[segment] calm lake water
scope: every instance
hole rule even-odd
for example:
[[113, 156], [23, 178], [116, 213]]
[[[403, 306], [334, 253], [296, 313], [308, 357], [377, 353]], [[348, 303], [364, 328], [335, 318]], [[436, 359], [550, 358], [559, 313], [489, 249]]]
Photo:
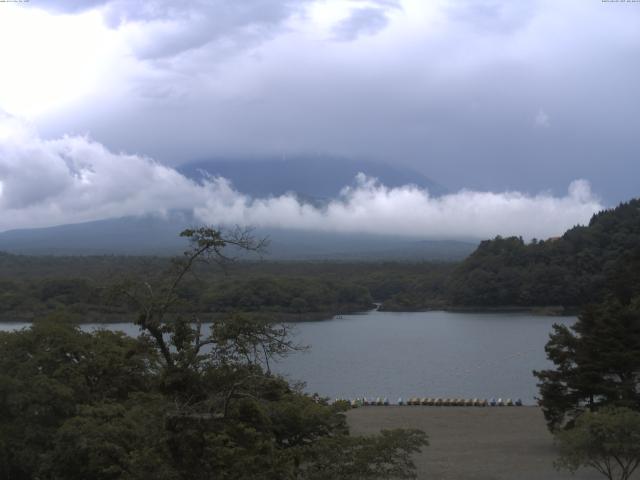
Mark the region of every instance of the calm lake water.
[[[566, 317], [559, 318], [509, 313], [466, 313], [432, 312], [404, 313], [374, 311], [365, 314], [345, 315], [340, 319], [296, 324], [292, 326], [297, 343], [310, 346], [308, 351], [294, 354], [277, 362], [272, 368], [293, 381], [304, 380], [309, 391], [333, 398], [387, 397], [394, 403], [399, 397], [436, 397], [521, 398], [526, 404], [534, 404], [537, 393], [536, 380], [530, 372], [550, 366], [543, 350], [553, 323], [573, 324], [576, 318]], [[139, 329], [134, 324], [87, 324], [82, 329], [108, 328], [136, 335]], [[0, 324], [0, 330], [21, 328], [29, 324]]]

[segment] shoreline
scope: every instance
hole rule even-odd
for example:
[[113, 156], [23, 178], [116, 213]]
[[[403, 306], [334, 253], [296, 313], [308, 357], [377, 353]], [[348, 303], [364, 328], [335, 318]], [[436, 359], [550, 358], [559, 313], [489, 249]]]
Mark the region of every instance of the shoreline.
[[[339, 312], [315, 312], [297, 313], [258, 311], [242, 312], [217, 312], [207, 314], [209, 319], [202, 323], [211, 323], [216, 318], [227, 315], [239, 314], [256, 315], [273, 315], [278, 323], [298, 323], [327, 321], [346, 315], [362, 315], [377, 311], [384, 312], [407, 313], [433, 312], [440, 311], [454, 313], [484, 314], [493, 313], [518, 313], [549, 317], [570, 317], [578, 315], [578, 308], [568, 308], [557, 306], [547, 306], [515, 307], [511, 306], [499, 307], [448, 307], [440, 306], [432, 308], [412, 309], [385, 309], [383, 304], [376, 302], [376, 307], [365, 310], [347, 310]], [[89, 314], [90, 319], [79, 321], [70, 320], [69, 323], [80, 324], [110, 324], [133, 323], [137, 315], [131, 313], [123, 314]], [[49, 312], [39, 317], [14, 315], [7, 317], [0, 317], [0, 324], [21, 323], [31, 323], [41, 320], [52, 314]], [[76, 313], [70, 315], [82, 315]]]
[[553, 316], [564, 317], [575, 316], [579, 313], [580, 307], [546, 306], [501, 306], [493, 307], [471, 306], [452, 306], [440, 305], [429, 308], [430, 307], [411, 309], [406, 309], [384, 308], [384, 304], [377, 310], [386, 312], [409, 313], [440, 311], [455, 313], [526, 313], [543, 316]]

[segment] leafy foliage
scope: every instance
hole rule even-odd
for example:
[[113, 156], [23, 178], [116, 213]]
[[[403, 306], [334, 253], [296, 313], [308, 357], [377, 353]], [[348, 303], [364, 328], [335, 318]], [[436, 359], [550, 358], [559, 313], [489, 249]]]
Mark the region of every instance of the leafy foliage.
[[363, 438], [349, 436], [345, 418], [340, 405], [328, 405], [324, 399], [306, 395], [269, 371], [269, 359], [296, 349], [283, 326], [262, 317], [235, 315], [216, 320], [207, 330], [197, 313], [197, 298], [183, 296], [180, 289], [201, 260], [225, 261], [222, 250], [231, 244], [248, 251], [261, 247], [242, 231], [229, 234], [204, 227], [183, 233], [192, 240], [192, 248], [163, 275], [128, 280], [113, 291], [137, 312], [141, 335], [135, 339], [108, 332], [84, 333], [73, 325], [58, 320], [35, 323], [32, 328], [0, 335], [0, 477], [14, 480], [41, 479], [210, 479], [297, 479], [318, 478], [329, 470], [332, 478], [415, 478], [415, 468], [410, 456], [427, 443], [423, 432], [399, 430], [383, 432], [381, 436]]
[[33, 478], [42, 455], [54, 447], [56, 434], [66, 420], [74, 416], [79, 405], [89, 405], [99, 402], [124, 402], [134, 393], [152, 390], [159, 365], [153, 347], [143, 340], [134, 340], [121, 334], [103, 331], [92, 334], [84, 333], [67, 324], [34, 323], [30, 329], [12, 333], [0, 333], [0, 443], [4, 478]]
[[540, 241], [534, 240], [528, 244], [518, 237], [503, 238], [498, 236], [493, 240], [483, 241], [475, 252], [463, 262], [452, 274], [448, 284], [449, 298], [452, 304], [490, 307], [510, 305], [515, 306], [560, 305], [571, 307], [583, 306], [598, 298], [602, 299], [613, 284], [628, 291], [628, 297], [633, 291], [640, 292], [640, 280], [637, 274], [629, 270], [623, 276], [624, 266], [630, 259], [640, 257], [640, 198], [620, 205], [614, 209], [603, 211], [593, 216], [588, 226], [571, 228], [561, 237]]
[[426, 436], [421, 430], [395, 431], [383, 431], [379, 437], [369, 437], [362, 439], [346, 436], [334, 438], [324, 438], [309, 450], [311, 460], [302, 466], [304, 479], [321, 480], [329, 478], [336, 478], [353, 480], [368, 479], [383, 479], [392, 478], [405, 479], [414, 478], [411, 470], [407, 469], [407, 465], [413, 466], [411, 454], [419, 452], [419, 446], [428, 444]]
[[609, 407], [596, 412], [586, 412], [578, 417], [574, 428], [556, 433], [557, 442], [560, 448], [560, 457], [556, 464], [557, 468], [567, 469], [572, 472], [583, 466], [594, 468], [610, 480], [628, 480], [640, 464], [640, 413], [626, 408], [613, 408]]
[[545, 348], [549, 358], [555, 365], [556, 369], [534, 372], [538, 378], [541, 396], [540, 402], [549, 425], [553, 430], [566, 424], [572, 425], [574, 419], [586, 410], [595, 410], [605, 405], [616, 405], [640, 410], [640, 296], [625, 304], [611, 295], [605, 302], [587, 307], [580, 316], [578, 321], [571, 329], [561, 325], [554, 325], [554, 332]]
[[[374, 302], [385, 302], [385, 309], [424, 309], [442, 305], [445, 294], [444, 285], [454, 264], [420, 263], [415, 264], [403, 263], [276, 262], [251, 262], [244, 260], [225, 265], [225, 271], [199, 262], [192, 270], [197, 276], [189, 276], [182, 281], [175, 294], [187, 303], [183, 307], [187, 315], [187, 304], [202, 316], [209, 318], [237, 312], [266, 314], [287, 321], [330, 318], [334, 315], [372, 309]], [[160, 279], [171, 265], [168, 259], [148, 257], [30, 257], [0, 254], [0, 320], [31, 320], [53, 315], [80, 322], [133, 321], [137, 314], [136, 305], [113, 301], [113, 289], [105, 288], [116, 278], [141, 279]]]

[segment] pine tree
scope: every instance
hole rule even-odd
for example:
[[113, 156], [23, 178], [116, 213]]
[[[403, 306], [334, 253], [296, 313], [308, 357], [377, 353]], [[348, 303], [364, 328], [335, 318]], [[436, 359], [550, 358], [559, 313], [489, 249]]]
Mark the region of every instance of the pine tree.
[[576, 418], [585, 411], [595, 411], [606, 404], [640, 410], [640, 296], [622, 299], [615, 295], [609, 295], [605, 301], [585, 308], [574, 326], [570, 328], [560, 325], [554, 325], [554, 332], [545, 348], [548, 357], [555, 365], [556, 369], [533, 372], [538, 378], [541, 397], [539, 401], [550, 429], [555, 430], [564, 426], [572, 426]]

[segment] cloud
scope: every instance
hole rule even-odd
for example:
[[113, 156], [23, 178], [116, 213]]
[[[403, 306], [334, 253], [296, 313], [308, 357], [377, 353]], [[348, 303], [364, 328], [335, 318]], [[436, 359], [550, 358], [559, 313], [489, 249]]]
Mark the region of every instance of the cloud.
[[30, 2], [30, 6], [41, 9], [45, 9], [53, 12], [70, 14], [79, 12], [97, 7], [103, 5], [110, 0], [40, 0], [37, 2]]
[[172, 169], [163, 166], [145, 157], [114, 153], [85, 137], [69, 136], [53, 140], [42, 140], [25, 126], [19, 126], [14, 120], [14, 124], [0, 123], [7, 131], [0, 143], [0, 230], [17, 228], [45, 226], [152, 212], [164, 212], [168, 209], [187, 208], [193, 203], [205, 202], [204, 190]]
[[177, 68], [174, 64], [179, 56], [201, 48], [230, 50], [237, 54], [270, 38], [282, 30], [287, 19], [303, 10], [312, 0], [179, 0], [150, 0], [142, 1], [120, 0], [43, 0], [29, 4], [32, 8], [58, 14], [78, 14], [92, 9], [101, 15], [104, 25], [117, 32], [137, 60], [155, 62], [154, 68], [161, 70]]
[[0, 122], [14, 131], [0, 139], [0, 230], [55, 225], [123, 216], [164, 213], [174, 210], [189, 210], [203, 223], [271, 227], [330, 232], [383, 234], [425, 238], [487, 238], [499, 234], [543, 238], [559, 234], [575, 224], [587, 222], [593, 214], [603, 208], [584, 180], [573, 181], [566, 196], [556, 197], [549, 194], [528, 195], [520, 192], [484, 192], [465, 190], [439, 197], [432, 197], [428, 191], [411, 185], [389, 188], [362, 174], [358, 175], [355, 184], [344, 188], [338, 197], [319, 207], [302, 202], [293, 194], [264, 198], [252, 198], [239, 192], [224, 178], [212, 177], [195, 182], [147, 157], [113, 152], [86, 137], [68, 136], [52, 140], [42, 140], [34, 132], [15, 122]]
[[502, 0], [456, 0], [447, 3], [445, 9], [452, 20], [468, 24], [473, 28], [484, 33], [491, 32], [502, 34], [508, 34], [526, 26], [533, 18], [542, 5], [541, 0], [532, 0], [525, 2], [510, 2]]
[[397, 188], [389, 188], [361, 174], [357, 177], [355, 186], [345, 188], [340, 196], [321, 208], [302, 203], [292, 194], [263, 199], [254, 199], [236, 192], [224, 179], [214, 179], [209, 186], [212, 193], [205, 205], [194, 208], [197, 217], [208, 223], [223, 223], [348, 233], [363, 233], [430, 238], [488, 238], [497, 235], [519, 235], [529, 238], [544, 238], [560, 234], [575, 224], [588, 222], [592, 215], [603, 208], [591, 192], [588, 182], [582, 180], [572, 181], [567, 195], [560, 198], [545, 194], [531, 196], [518, 192], [481, 192], [466, 190], [439, 197], [431, 197], [428, 191], [409, 185]]
[[537, 113], [534, 119], [534, 125], [537, 127], [548, 128], [550, 125], [550, 120], [549, 116], [544, 110], [540, 109]]
[[334, 38], [343, 41], [350, 41], [355, 39], [361, 35], [372, 35], [382, 30], [388, 25], [389, 21], [386, 8], [372, 7], [362, 7], [353, 9], [347, 18], [343, 20], [333, 27]]
[[[70, 48], [90, 43], [91, 33], [71, 31], [69, 48], [58, 48], [57, 43], [33, 41], [33, 51], [24, 51], [24, 42], [44, 31], [34, 19], [19, 27], [25, 37], [5, 36], [5, 51], [20, 51], [8, 65], [0, 81], [0, 105], [43, 103], [38, 98], [59, 100], [66, 89], [72, 99], [60, 106], [57, 102], [36, 120], [45, 137], [86, 133], [114, 150], [144, 153], [171, 166], [201, 158], [324, 154], [406, 165], [455, 189], [466, 186], [478, 190], [546, 190], [560, 196], [572, 178], [587, 178], [611, 202], [627, 199], [638, 192], [640, 144], [636, 140], [640, 119], [635, 111], [634, 90], [619, 85], [633, 85], [640, 74], [640, 64], [635, 60], [640, 43], [640, 8], [622, 8], [600, 2], [537, 0], [525, 3], [502, 0], [366, 1], [325, 0], [304, 2], [277, 0], [149, 1], [110, 0], [86, 13], [102, 17], [94, 49]], [[89, 58], [105, 71], [90, 76]], [[20, 66], [30, 59], [35, 68], [23, 72]], [[545, 116], [535, 118], [541, 105]], [[70, 94], [86, 90], [81, 97]]]
[[241, 51], [248, 46], [258, 44], [274, 35], [288, 18], [303, 9], [310, 0], [244, 0], [240, 1], [214, 0], [205, 1], [191, 0], [177, 2], [170, 0], [154, 0], [142, 2], [132, 2], [128, 0], [110, 0], [105, 3], [102, 9], [106, 23], [112, 28], [121, 30], [137, 57], [143, 60], [153, 60], [166, 59], [206, 46], [210, 48], [219, 48], [219, 43], [232, 45], [236, 51]]

